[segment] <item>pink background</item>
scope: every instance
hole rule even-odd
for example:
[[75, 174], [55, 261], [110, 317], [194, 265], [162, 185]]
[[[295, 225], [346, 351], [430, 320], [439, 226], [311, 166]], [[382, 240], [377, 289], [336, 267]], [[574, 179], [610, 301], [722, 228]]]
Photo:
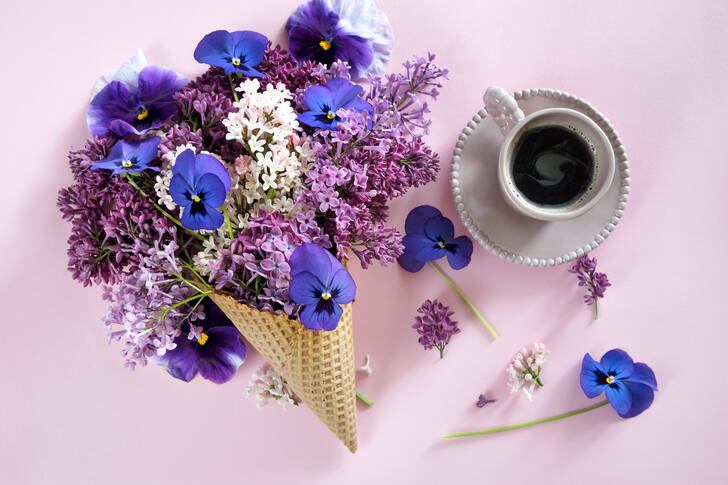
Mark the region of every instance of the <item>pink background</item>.
[[[727, 388], [724, 375], [728, 314], [725, 303], [726, 113], [728, 3], [722, 2], [476, 2], [379, 0], [395, 30], [393, 71], [412, 53], [436, 52], [452, 76], [434, 107], [431, 143], [443, 159], [439, 182], [412, 192], [393, 205], [392, 221], [401, 227], [408, 210], [421, 203], [435, 204], [456, 221], [448, 180], [450, 158], [458, 132], [480, 107], [483, 90], [493, 83], [512, 89], [553, 87], [587, 98], [612, 121], [624, 141], [632, 166], [632, 191], [625, 215], [614, 234], [594, 253], [614, 284], [601, 306], [602, 318], [594, 323], [567, 268], [532, 269], [504, 262], [477, 247], [471, 266], [452, 275], [503, 336], [495, 342], [432, 270], [410, 276], [395, 266], [353, 272], [360, 288], [354, 314], [357, 361], [370, 352], [375, 372], [357, 385], [377, 403], [371, 408], [359, 407], [360, 451], [352, 456], [305, 407], [284, 412], [274, 405], [259, 411], [243, 394], [251, 373], [263, 360], [253, 350], [234, 381], [220, 387], [200, 379], [185, 385], [152, 366], [131, 372], [123, 368], [118, 346], [105, 344], [99, 316], [105, 311], [99, 289], [83, 289], [65, 271], [67, 227], [54, 205], [58, 188], [71, 182], [64, 153], [87, 138], [84, 110], [95, 78], [142, 47], [150, 60], [194, 77], [205, 69], [191, 58], [194, 47], [203, 34], [218, 28], [258, 30], [285, 44], [282, 27], [297, 0], [216, 2], [98, 2], [16, 2], [5, 6], [0, 34], [3, 64], [1, 133], [3, 162], [1, 263], [3, 323], [0, 374], [0, 484], [365, 483], [726, 483]], [[608, 407], [564, 421], [497, 435], [445, 441], [439, 435], [531, 420], [590, 405], [578, 386], [579, 363], [585, 351], [597, 356], [618, 345], [654, 368], [660, 387], [653, 407], [638, 418], [624, 421]], [[423, 352], [410, 325], [418, 304], [433, 296], [452, 306], [462, 327], [440, 362], [435, 351]], [[544, 372], [546, 384], [533, 403], [507, 393], [504, 369], [513, 353], [522, 346], [542, 339], [553, 352]], [[483, 390], [499, 402], [479, 410], [473, 403]]]

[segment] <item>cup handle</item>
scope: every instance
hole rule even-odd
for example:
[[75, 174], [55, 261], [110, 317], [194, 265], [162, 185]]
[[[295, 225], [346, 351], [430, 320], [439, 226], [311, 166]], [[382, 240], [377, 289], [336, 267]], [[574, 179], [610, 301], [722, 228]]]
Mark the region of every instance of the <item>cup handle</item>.
[[503, 135], [507, 135], [516, 124], [525, 117], [524, 113], [519, 107], [516, 100], [509, 92], [502, 88], [497, 86], [491, 86], [486, 91], [483, 97], [486, 112], [493, 119], [500, 129]]

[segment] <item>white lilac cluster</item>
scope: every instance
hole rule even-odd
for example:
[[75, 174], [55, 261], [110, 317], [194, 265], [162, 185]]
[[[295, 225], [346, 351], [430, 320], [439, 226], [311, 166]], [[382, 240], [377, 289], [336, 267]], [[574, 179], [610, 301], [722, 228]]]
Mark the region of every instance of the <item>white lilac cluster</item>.
[[536, 386], [543, 387], [543, 383], [541, 379], [542, 368], [550, 352], [548, 351], [543, 343], [535, 343], [530, 350], [524, 348], [515, 355], [510, 365], [506, 370], [509, 377], [509, 385], [511, 393], [517, 393], [521, 388], [530, 401], [531, 399]]
[[260, 408], [270, 402], [275, 401], [285, 409], [298, 405], [298, 400], [288, 385], [278, 373], [268, 366], [257, 368], [252, 376], [252, 380], [246, 388], [247, 396], [250, 397], [255, 396], [257, 399], [257, 407]]
[[225, 139], [239, 142], [246, 153], [234, 161], [235, 172], [240, 178], [240, 190], [232, 191], [241, 221], [263, 209], [269, 212], [276, 210], [283, 214], [290, 214], [294, 206], [294, 193], [302, 183], [302, 175], [314, 155], [306, 141], [302, 141], [298, 134], [300, 130], [296, 112], [291, 104], [292, 95], [282, 83], [276, 85], [268, 84], [265, 90], [260, 90], [260, 82], [256, 79], [245, 80], [236, 90], [240, 93], [240, 99], [233, 104], [237, 111], [231, 112], [223, 122], [228, 131]]

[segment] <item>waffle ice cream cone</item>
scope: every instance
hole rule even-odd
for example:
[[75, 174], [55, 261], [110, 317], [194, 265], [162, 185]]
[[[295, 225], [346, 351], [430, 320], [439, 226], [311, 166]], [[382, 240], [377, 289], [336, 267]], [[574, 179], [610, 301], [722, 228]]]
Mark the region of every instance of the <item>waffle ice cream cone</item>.
[[344, 312], [335, 331], [315, 331], [304, 328], [298, 320], [290, 320], [286, 314], [277, 315], [249, 307], [226, 295], [212, 294], [211, 299], [228, 316], [244, 337], [273, 367], [287, 382], [294, 392], [345, 445], [353, 454], [357, 449], [357, 441], [355, 373], [351, 304], [342, 305]]

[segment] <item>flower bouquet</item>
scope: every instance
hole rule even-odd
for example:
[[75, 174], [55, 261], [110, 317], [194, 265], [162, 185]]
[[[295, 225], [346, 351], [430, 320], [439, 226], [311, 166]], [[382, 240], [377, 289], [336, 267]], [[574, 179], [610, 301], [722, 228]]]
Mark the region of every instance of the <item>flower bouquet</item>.
[[163, 366], [172, 376], [189, 382], [197, 374], [218, 384], [230, 380], [246, 357], [243, 338], [261, 353], [307, 406], [354, 452], [357, 447], [351, 303], [357, 288], [345, 265], [353, 257], [365, 268], [375, 262], [385, 265], [396, 260], [403, 250], [401, 233], [386, 224], [389, 200], [436, 178], [440, 160], [423, 139], [429, 126], [427, 98], [435, 98], [447, 72], [434, 65], [434, 55], [405, 62], [403, 73], [381, 76], [391, 53], [392, 37], [386, 16], [369, 0], [329, 1], [313, 0], [301, 6], [287, 22], [290, 54], [258, 32], [217, 30], [203, 37], [193, 52], [196, 60], [211, 67], [192, 81], [165, 67], [148, 64], [141, 52], [97, 80], [86, 115], [92, 138], [68, 155], [74, 183], [59, 192], [58, 206], [71, 225], [68, 269], [82, 285], [102, 285], [109, 308], [103, 319], [108, 338], [120, 342], [126, 364], [130, 369], [152, 362]]

